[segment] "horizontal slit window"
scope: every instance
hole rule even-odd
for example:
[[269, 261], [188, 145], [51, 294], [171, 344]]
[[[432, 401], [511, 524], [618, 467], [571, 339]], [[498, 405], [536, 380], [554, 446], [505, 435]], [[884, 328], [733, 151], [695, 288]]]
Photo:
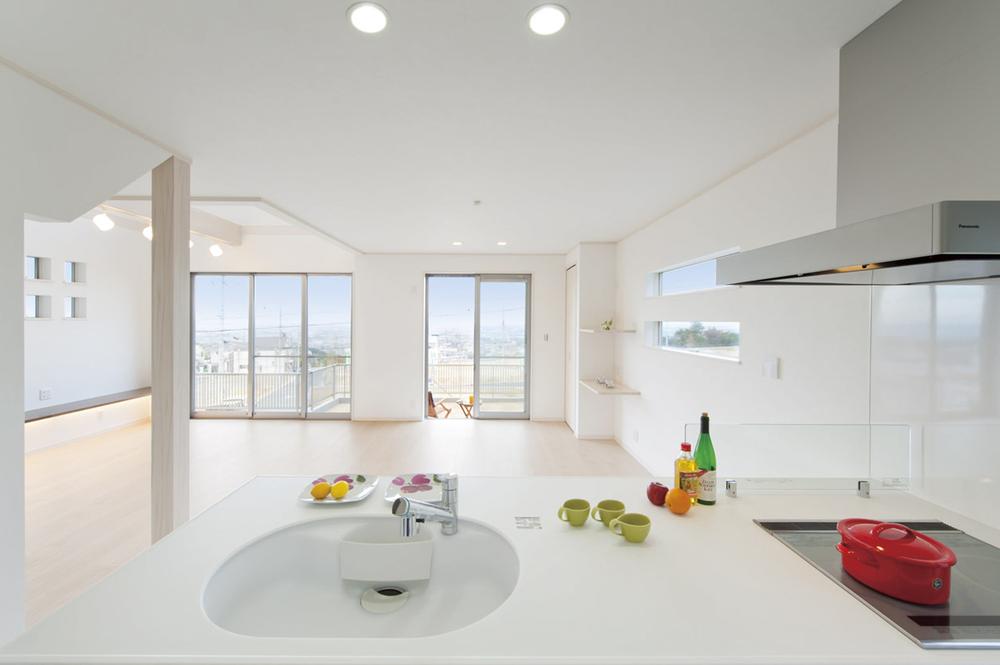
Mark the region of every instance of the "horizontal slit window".
[[657, 333], [657, 344], [660, 348], [738, 361], [740, 357], [740, 322], [676, 321], [659, 321]]

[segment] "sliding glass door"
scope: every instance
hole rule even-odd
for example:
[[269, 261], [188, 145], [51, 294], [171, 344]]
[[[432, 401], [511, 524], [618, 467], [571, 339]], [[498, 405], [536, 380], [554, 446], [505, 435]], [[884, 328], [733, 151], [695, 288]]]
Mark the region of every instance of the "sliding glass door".
[[492, 418], [527, 418], [529, 414], [529, 341], [530, 275], [428, 275], [426, 282], [426, 417], [441, 419]]
[[192, 412], [194, 416], [298, 418], [313, 417], [349, 417], [351, 398], [351, 276], [319, 274], [197, 274], [192, 279]]
[[198, 275], [193, 278], [192, 291], [192, 406], [194, 412], [211, 413], [236, 417], [250, 415], [250, 355], [250, 275]]
[[304, 275], [255, 275], [253, 283], [254, 292], [253, 323], [254, 354], [253, 373], [253, 414], [257, 416], [303, 416], [303, 305]]
[[351, 334], [352, 288], [350, 275], [309, 275], [307, 287], [307, 316], [308, 322], [306, 340], [307, 364], [306, 405], [308, 414], [334, 414], [349, 415], [351, 408]]
[[477, 350], [475, 416], [481, 418], [528, 418], [528, 408], [530, 280], [529, 276], [484, 276], [479, 276], [477, 315]]

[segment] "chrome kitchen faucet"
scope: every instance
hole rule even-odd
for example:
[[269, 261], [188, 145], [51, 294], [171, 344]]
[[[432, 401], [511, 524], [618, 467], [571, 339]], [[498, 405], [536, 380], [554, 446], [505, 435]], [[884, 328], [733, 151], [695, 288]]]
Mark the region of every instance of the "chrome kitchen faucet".
[[392, 506], [392, 514], [401, 517], [401, 534], [404, 539], [412, 537], [419, 531], [419, 524], [428, 521], [441, 522], [442, 535], [454, 535], [458, 529], [457, 505], [458, 501], [458, 476], [453, 474], [442, 477], [442, 497], [440, 502], [427, 502], [401, 497], [395, 500]]

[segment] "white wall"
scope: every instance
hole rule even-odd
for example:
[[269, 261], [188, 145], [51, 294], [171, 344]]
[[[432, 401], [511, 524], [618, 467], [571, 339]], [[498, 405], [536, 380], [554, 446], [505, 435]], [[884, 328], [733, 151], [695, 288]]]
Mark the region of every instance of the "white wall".
[[208, 243], [199, 239], [192, 253], [192, 272], [346, 272], [354, 275], [352, 417], [356, 420], [417, 420], [423, 418], [425, 274], [459, 273], [532, 274], [531, 351], [531, 418], [539, 420], [563, 420], [564, 316], [564, 257], [553, 255], [355, 255], [316, 235], [259, 235], [245, 233], [242, 246], [224, 247], [224, 255], [214, 259], [205, 250]]
[[354, 379], [353, 418], [363, 420], [415, 420], [424, 417], [424, 313], [425, 275], [455, 273], [532, 274], [531, 327], [531, 418], [538, 420], [563, 420], [564, 329], [563, 325], [565, 292], [564, 257], [548, 255], [363, 255], [355, 258], [354, 285]]
[[[868, 289], [789, 286], [727, 288], [705, 292], [661, 297], [646, 297], [649, 273], [729, 249], [754, 247], [834, 227], [835, 223], [837, 125], [834, 119], [798, 139], [701, 196], [622, 241], [618, 248], [618, 320], [639, 327], [635, 335], [617, 335], [618, 374], [623, 382], [643, 393], [638, 397], [617, 397], [616, 438], [655, 474], [670, 475], [686, 423], [696, 423], [700, 412], [709, 410], [715, 423], [868, 423]], [[699, 320], [741, 321], [741, 363], [658, 350], [648, 345], [643, 330], [646, 321]], [[737, 475], [741, 456], [749, 466], [755, 451], [739, 448], [739, 441], [717, 441], [721, 473]], [[764, 379], [761, 364], [768, 355], [780, 357], [781, 379]]]
[[159, 148], [0, 63], [0, 146], [0, 220], [5, 232], [0, 261], [0, 373], [0, 519], [0, 645], [23, 630], [24, 622], [24, 437], [24, 345], [23, 220], [27, 214], [62, 220], [72, 220], [130, 183], [170, 155]]
[[[616, 300], [616, 258], [617, 248], [614, 243], [581, 243], [577, 250], [578, 298], [577, 306], [578, 326], [577, 341], [578, 377], [582, 379], [615, 378], [615, 335], [579, 333], [579, 329], [599, 330], [603, 321], [615, 318]], [[615, 398], [596, 394], [578, 384], [574, 388], [577, 392], [577, 420], [576, 435], [581, 438], [605, 439], [614, 437]], [[627, 322], [615, 321], [618, 327], [627, 327]]]
[[[31, 410], [150, 386], [150, 316], [151, 268], [150, 244], [139, 232], [119, 227], [101, 233], [89, 219], [79, 219], [71, 223], [25, 222], [25, 254], [51, 258], [52, 273], [50, 281], [24, 280], [24, 293], [52, 296], [51, 320], [24, 320], [25, 408]], [[72, 295], [86, 297], [87, 315], [83, 320], [62, 319], [63, 297]], [[86, 284], [64, 284], [63, 263], [66, 259], [86, 263]], [[39, 400], [40, 389], [52, 390], [52, 400]]]
[[0, 460], [0, 535], [0, 605], [0, 646], [24, 629], [24, 507], [23, 392], [23, 260], [22, 256], [23, 212], [11, 192], [0, 192], [0, 223], [4, 230], [4, 242], [0, 243], [0, 378]]
[[61, 445], [77, 440], [112, 430], [149, 421], [150, 417], [150, 396], [144, 396], [136, 398], [29, 422], [24, 424], [25, 453], [30, 453], [44, 448]]
[[937, 0], [903, 0], [843, 48], [841, 56], [838, 223], [849, 223], [943, 199], [1000, 199], [1000, 122], [1000, 87], [997, 83], [997, 72], [1000, 67], [1000, 4], [994, 0], [969, 0], [962, 2], [941, 2]]
[[12, 160], [14, 180], [8, 181], [15, 185], [27, 214], [65, 222], [70, 221], [107, 199], [170, 156], [168, 152], [92, 111], [87, 110], [58, 93], [0, 62], [0, 97], [5, 103], [0, 105], [0, 141], [4, 160]]
[[273, 235], [255, 234], [250, 230], [243, 234], [242, 244], [238, 246], [223, 245], [224, 253], [219, 257], [212, 257], [207, 250], [212, 241], [197, 237], [191, 255], [191, 272], [338, 272], [351, 273], [354, 268], [354, 254], [341, 248], [323, 237], [310, 232], [292, 235]]

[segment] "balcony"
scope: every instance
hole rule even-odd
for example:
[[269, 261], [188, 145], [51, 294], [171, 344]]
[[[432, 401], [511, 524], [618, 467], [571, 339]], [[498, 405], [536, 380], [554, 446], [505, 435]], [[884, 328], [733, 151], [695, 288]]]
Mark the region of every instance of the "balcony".
[[[481, 362], [480, 375], [480, 413], [523, 413], [524, 401], [526, 384], [524, 359], [519, 357], [484, 357]], [[461, 419], [465, 416], [456, 403], [468, 401], [474, 390], [474, 364], [470, 363], [441, 363], [428, 365], [428, 389], [433, 395], [435, 401], [443, 401], [451, 410], [450, 414], [441, 413], [440, 417], [457, 418]]]
[[[519, 413], [524, 411], [525, 369], [522, 358], [484, 358], [481, 368], [480, 400], [482, 413]], [[194, 376], [194, 403], [196, 412], [231, 413], [235, 415], [248, 413], [248, 373], [198, 373]], [[309, 413], [350, 413], [351, 365], [346, 362], [312, 368], [308, 371], [307, 400]], [[301, 408], [301, 374], [296, 372], [270, 372], [255, 374], [255, 413], [298, 414]], [[456, 403], [467, 402], [474, 389], [474, 365], [470, 363], [442, 363], [428, 365], [428, 386], [436, 401], [444, 400], [451, 410], [450, 418], [464, 418], [463, 413]]]
[[[248, 392], [249, 382], [247, 373], [199, 373], [195, 373], [194, 392], [194, 407], [196, 412], [215, 412], [239, 414], [246, 414], [248, 409]], [[347, 363], [338, 363], [312, 368], [308, 371], [307, 400], [309, 413], [350, 413], [351, 365]], [[301, 409], [302, 391], [302, 374], [297, 372], [279, 373], [255, 373], [255, 394], [254, 413], [267, 412], [297, 414]]]

